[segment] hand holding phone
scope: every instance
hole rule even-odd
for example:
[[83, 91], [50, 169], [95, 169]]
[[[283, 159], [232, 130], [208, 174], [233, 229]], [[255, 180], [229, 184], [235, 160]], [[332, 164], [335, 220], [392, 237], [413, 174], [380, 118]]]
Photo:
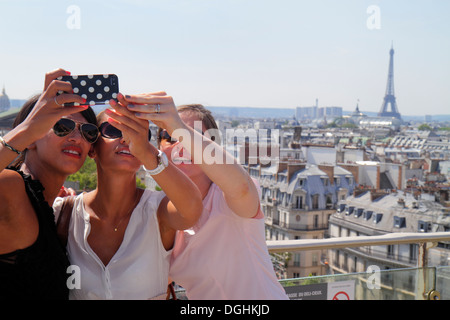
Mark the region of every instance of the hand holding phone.
[[[87, 104], [91, 106], [98, 105], [109, 105], [109, 100], [113, 99], [117, 102], [117, 96], [119, 92], [118, 79], [117, 75], [113, 74], [98, 74], [96, 75], [74, 75], [58, 77], [57, 80], [69, 82], [72, 84], [73, 93], [78, 95], [87, 100]], [[62, 92], [58, 93], [62, 95]]]

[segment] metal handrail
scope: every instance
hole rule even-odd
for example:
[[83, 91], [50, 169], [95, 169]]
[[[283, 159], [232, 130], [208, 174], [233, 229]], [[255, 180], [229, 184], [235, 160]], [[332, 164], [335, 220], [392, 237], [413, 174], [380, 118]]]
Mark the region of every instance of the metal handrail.
[[276, 241], [270, 240], [266, 241], [270, 253], [274, 253], [298, 251], [345, 248], [371, 246], [418, 243], [419, 249], [417, 263], [418, 268], [416, 295], [416, 299], [435, 299], [435, 297], [440, 297], [439, 292], [436, 291], [436, 279], [431, 280], [431, 284], [426, 272], [428, 249], [436, 246], [439, 241], [450, 241], [450, 232], [438, 232], [434, 233], [391, 233], [375, 236], [362, 236], [316, 239], [282, 240]]
[[434, 233], [391, 233], [378, 236], [361, 236], [345, 237], [321, 239], [309, 239], [287, 240], [268, 240], [266, 241], [268, 249], [270, 253], [276, 253], [294, 251], [319, 250], [324, 249], [331, 249], [355, 247], [384, 245], [395, 244], [424, 243], [436, 243], [440, 241], [450, 241], [450, 232], [436, 232]]

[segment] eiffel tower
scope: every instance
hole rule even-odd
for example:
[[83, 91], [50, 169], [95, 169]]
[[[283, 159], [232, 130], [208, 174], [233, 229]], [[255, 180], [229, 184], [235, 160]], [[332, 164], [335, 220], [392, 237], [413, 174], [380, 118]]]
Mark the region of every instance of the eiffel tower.
[[[393, 62], [394, 50], [392, 45], [390, 52], [390, 57], [388, 77], [386, 91], [383, 103], [379, 113], [378, 114], [379, 117], [393, 117], [401, 120], [401, 116], [398, 110], [396, 100], [394, 92], [394, 77]], [[391, 111], [388, 111], [389, 104]]]

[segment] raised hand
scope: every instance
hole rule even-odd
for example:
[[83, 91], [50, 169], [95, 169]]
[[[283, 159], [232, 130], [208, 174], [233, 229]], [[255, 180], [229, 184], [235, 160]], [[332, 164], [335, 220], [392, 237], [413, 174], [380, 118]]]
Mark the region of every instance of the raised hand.
[[150, 146], [148, 138], [149, 124], [148, 120], [137, 118], [134, 113], [127, 109], [127, 101], [124, 100], [123, 95], [119, 93], [118, 98], [119, 103], [113, 100], [110, 100], [110, 104], [113, 109], [108, 109], [104, 111], [109, 117], [108, 122], [118, 129], [122, 131], [122, 136], [126, 144], [130, 147], [130, 152], [142, 162], [145, 160], [145, 154], [148, 150]]
[[149, 120], [159, 127], [166, 129], [171, 134], [176, 129], [182, 127], [183, 123], [179, 116], [172, 97], [167, 95], [166, 92], [156, 92], [152, 93], [148, 93], [136, 95], [126, 95], [125, 98], [128, 104], [127, 108], [135, 113], [136, 118]]

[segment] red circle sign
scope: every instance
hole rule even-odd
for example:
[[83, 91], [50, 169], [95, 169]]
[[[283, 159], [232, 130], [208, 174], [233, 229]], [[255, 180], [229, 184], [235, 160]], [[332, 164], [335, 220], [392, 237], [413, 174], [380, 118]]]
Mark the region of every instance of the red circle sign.
[[347, 293], [343, 291], [339, 291], [341, 292], [336, 293], [333, 298], [332, 300], [350, 300], [350, 299]]

